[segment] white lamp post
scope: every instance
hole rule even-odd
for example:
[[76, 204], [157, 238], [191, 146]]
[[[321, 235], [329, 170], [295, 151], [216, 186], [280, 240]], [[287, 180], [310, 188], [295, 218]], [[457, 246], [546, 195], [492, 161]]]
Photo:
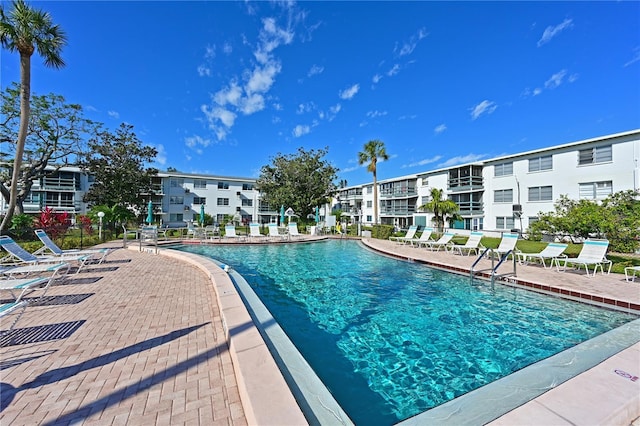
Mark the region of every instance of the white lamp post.
[[102, 241], [102, 230], [103, 218], [105, 215], [105, 213], [101, 211], [100, 210], [97, 214], [97, 215], [99, 218], [99, 241]]

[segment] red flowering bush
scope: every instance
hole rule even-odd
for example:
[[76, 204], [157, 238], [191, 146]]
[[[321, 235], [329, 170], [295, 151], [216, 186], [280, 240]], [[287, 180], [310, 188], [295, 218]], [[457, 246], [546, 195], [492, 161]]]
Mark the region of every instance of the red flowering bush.
[[65, 234], [71, 224], [69, 214], [66, 212], [56, 212], [47, 206], [40, 214], [36, 221], [36, 224], [38, 228], [42, 229], [53, 239], [57, 238], [62, 235]]

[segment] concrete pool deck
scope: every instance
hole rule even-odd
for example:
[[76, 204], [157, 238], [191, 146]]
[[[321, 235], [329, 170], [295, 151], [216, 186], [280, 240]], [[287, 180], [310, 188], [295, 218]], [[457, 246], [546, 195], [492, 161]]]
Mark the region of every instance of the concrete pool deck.
[[[305, 419], [238, 296], [228, 276], [213, 263], [198, 264], [198, 256], [162, 250], [158, 256], [137, 250], [132, 244], [129, 250], [115, 250], [105, 264], [91, 266], [65, 283], [51, 288], [44, 303], [28, 307], [12, 333], [0, 335], [0, 396], [2, 403], [0, 424], [194, 424], [231, 425], [304, 424]], [[550, 390], [534, 400], [495, 420], [493, 424], [629, 424], [640, 415], [640, 380], [631, 381], [632, 376], [640, 376], [640, 344], [635, 344], [588, 371]], [[578, 297], [588, 294], [597, 301], [621, 303], [631, 307], [640, 306], [640, 283], [625, 283], [623, 275], [587, 277], [571, 271], [560, 273], [533, 266], [518, 267], [518, 279], [571, 291]], [[370, 239], [367, 243], [375, 249], [408, 259], [468, 269], [474, 258], [433, 252]], [[4, 330], [10, 323], [10, 315], [0, 318]], [[615, 370], [626, 372], [631, 378], [615, 374]]]

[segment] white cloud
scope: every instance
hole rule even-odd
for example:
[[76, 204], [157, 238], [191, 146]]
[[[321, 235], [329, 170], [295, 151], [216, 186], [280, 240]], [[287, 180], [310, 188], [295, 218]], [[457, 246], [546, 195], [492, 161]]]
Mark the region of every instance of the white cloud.
[[157, 153], [157, 154], [154, 161], [160, 165], [165, 165], [167, 160], [167, 153], [163, 145], [159, 144], [160, 145], [155, 146]]
[[408, 168], [427, 165], [428, 164], [434, 163], [438, 161], [443, 157], [439, 155], [434, 156], [434, 157], [421, 160], [411, 163], [407, 165], [403, 165], [402, 168]]
[[634, 47], [633, 55], [632, 59], [624, 64], [624, 67], [626, 67], [636, 62], [640, 61], [640, 47], [636, 47], [635, 49]]
[[565, 76], [566, 76], [567, 72], [568, 71], [564, 70], [564, 69], [552, 75], [544, 84], [545, 88], [549, 89], [553, 89], [561, 85]]
[[469, 154], [465, 156], [457, 156], [437, 165], [437, 167], [449, 167], [461, 164], [465, 164], [470, 163], [481, 160], [487, 156], [485, 155]]
[[342, 99], [349, 100], [351, 99], [358, 93], [359, 89], [359, 84], [354, 84], [354, 85], [340, 92], [339, 93], [339, 97]]
[[314, 110], [315, 106], [313, 102], [308, 102], [303, 104], [299, 104], [297, 110], [296, 109], [296, 114], [301, 114], [308, 113]]
[[497, 107], [495, 102], [484, 100], [472, 108], [470, 107], [472, 120], [476, 119], [480, 116], [484, 114], [490, 114], [494, 112]]
[[377, 111], [370, 111], [366, 113], [366, 116], [370, 118], [374, 118], [378, 117], [385, 116], [388, 114], [387, 111], [379, 111], [375, 110]]
[[245, 86], [246, 93], [251, 94], [257, 92], [264, 93], [269, 91], [275, 80], [275, 76], [281, 71], [281, 64], [275, 61], [272, 61], [262, 67], [256, 67], [252, 72]]
[[377, 74], [372, 77], [372, 81], [375, 85], [376, 84], [384, 77], [382, 75], [378, 74]]
[[204, 65], [199, 65], [197, 68], [197, 72], [200, 77], [210, 76], [211, 74], [211, 69]]
[[224, 106], [228, 104], [232, 105], [237, 106], [242, 96], [242, 88], [238, 85], [236, 81], [231, 81], [228, 87], [220, 90], [213, 95], [213, 99], [216, 104], [220, 106]]
[[228, 128], [233, 127], [235, 119], [237, 115], [231, 111], [230, 111], [221, 107], [210, 108], [206, 105], [201, 106], [201, 110], [205, 115], [210, 126], [214, 124], [218, 121], [222, 122], [223, 125]]
[[445, 124], [441, 124], [437, 126], [436, 126], [434, 130], [434, 133], [439, 134], [443, 133], [446, 129], [447, 131], [447, 127]]
[[310, 133], [311, 128], [307, 125], [298, 125], [293, 129], [292, 133], [294, 137], [300, 137], [306, 134]]
[[108, 116], [115, 119], [119, 119], [119, 117], [120, 117], [118, 112], [111, 110], [107, 112], [107, 114]]
[[400, 65], [399, 64], [395, 64], [386, 74], [390, 77], [395, 75], [399, 73], [400, 69]]
[[265, 105], [264, 97], [261, 94], [255, 93], [248, 96], [249, 97], [242, 98], [239, 107], [240, 111], [245, 115], [250, 115], [256, 112], [260, 111], [264, 109]]
[[309, 77], [320, 74], [324, 71], [324, 67], [319, 66], [314, 64], [308, 72], [307, 75]]
[[208, 146], [213, 142], [209, 139], [207, 139], [197, 135], [193, 135], [195, 136], [185, 137], [184, 141], [186, 146], [190, 148], [196, 148], [199, 146], [206, 147]]
[[425, 28], [420, 28], [416, 34], [411, 36], [410, 39], [402, 44], [402, 47], [398, 48], [397, 43], [394, 49], [394, 53], [399, 57], [411, 54], [417, 46], [418, 42], [427, 36], [428, 34]]
[[555, 26], [548, 26], [544, 31], [542, 36], [537, 43], [538, 48], [539, 47], [547, 43], [561, 32], [566, 29], [572, 27], [572, 19], [567, 18], [561, 23]]
[[[273, 55], [274, 50], [281, 45], [289, 44], [293, 41], [294, 33], [292, 29], [279, 26], [275, 18], [264, 18], [258, 37], [258, 43], [253, 52], [256, 62], [253, 69], [245, 69], [240, 76], [233, 76], [227, 86], [217, 91], [212, 97], [212, 105], [202, 105], [201, 110], [207, 119], [209, 128], [214, 131], [219, 140], [224, 139], [234, 124], [238, 114], [251, 115], [265, 108], [265, 94], [270, 91], [278, 75], [281, 71], [281, 63]], [[231, 54], [233, 50], [231, 45], [227, 43], [223, 47], [224, 54]], [[208, 75], [208, 67], [203, 67], [198, 70], [203, 75]], [[242, 41], [247, 45], [251, 45], [244, 35]], [[281, 6], [287, 8], [291, 7], [286, 3]]]

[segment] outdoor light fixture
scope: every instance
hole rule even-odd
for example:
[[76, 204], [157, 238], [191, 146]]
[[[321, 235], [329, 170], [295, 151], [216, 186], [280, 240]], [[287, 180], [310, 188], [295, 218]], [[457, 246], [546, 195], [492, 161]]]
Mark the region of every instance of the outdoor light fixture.
[[106, 214], [102, 211], [98, 211], [97, 215], [99, 219], [99, 240], [102, 241], [102, 232], [103, 218], [105, 215]]

